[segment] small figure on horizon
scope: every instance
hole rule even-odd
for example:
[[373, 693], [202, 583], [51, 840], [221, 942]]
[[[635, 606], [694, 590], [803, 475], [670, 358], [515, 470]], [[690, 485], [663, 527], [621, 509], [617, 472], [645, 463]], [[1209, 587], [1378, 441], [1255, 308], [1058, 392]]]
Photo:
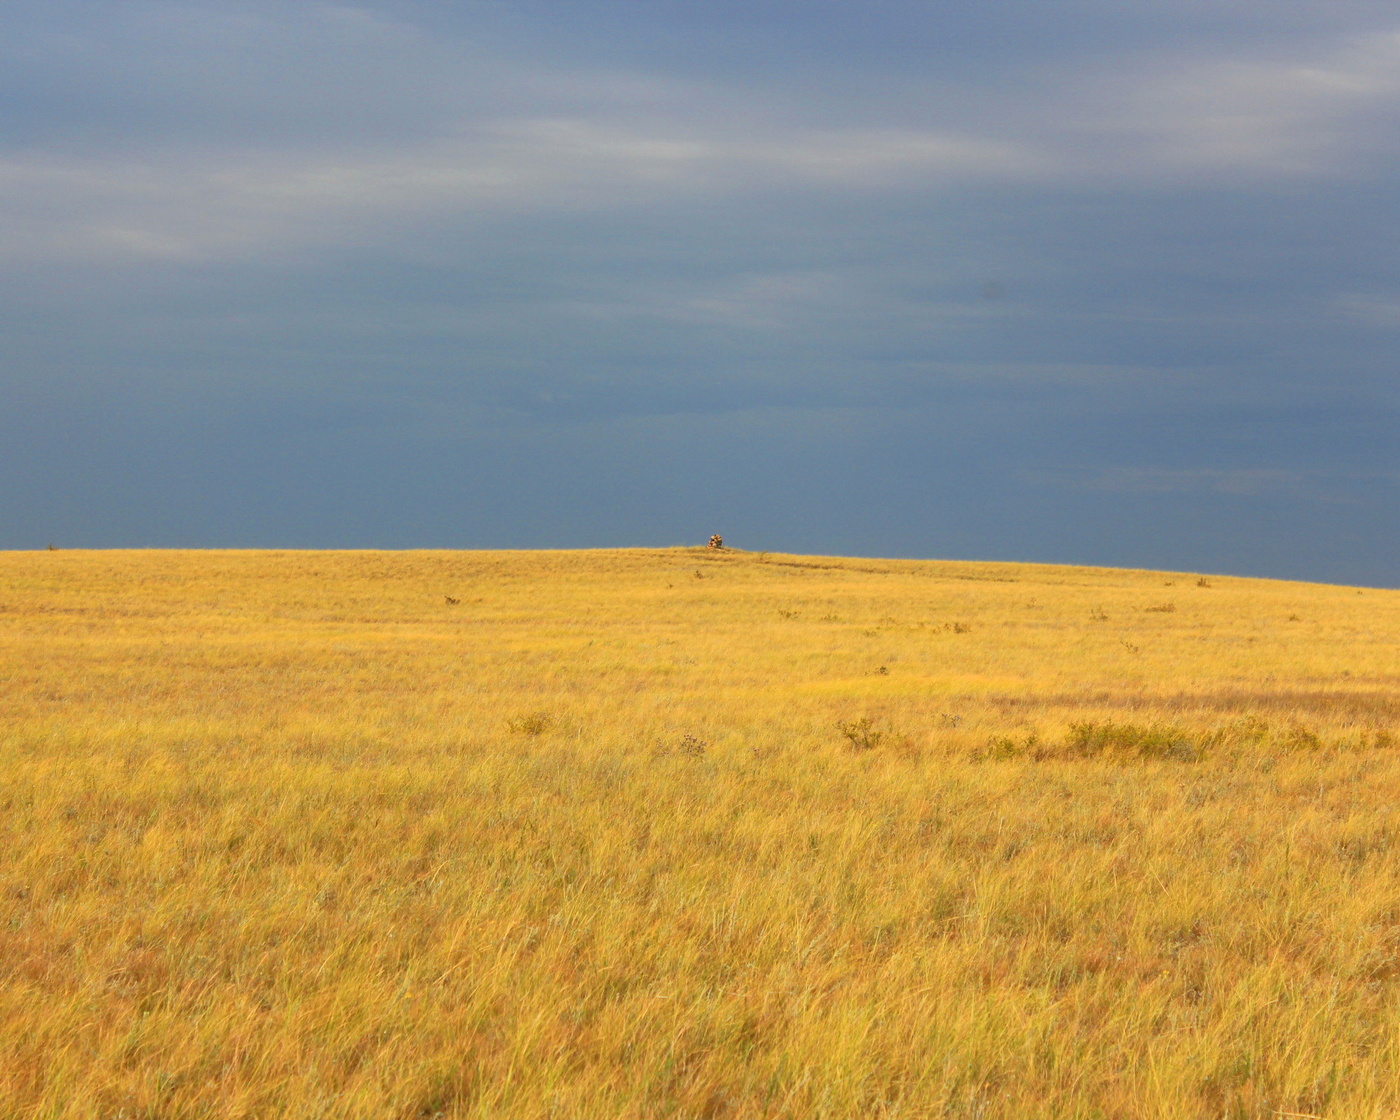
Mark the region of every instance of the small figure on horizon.
[[707, 547], [711, 549], [723, 549], [724, 546], [722, 537], [719, 534], [715, 534], [710, 537]]

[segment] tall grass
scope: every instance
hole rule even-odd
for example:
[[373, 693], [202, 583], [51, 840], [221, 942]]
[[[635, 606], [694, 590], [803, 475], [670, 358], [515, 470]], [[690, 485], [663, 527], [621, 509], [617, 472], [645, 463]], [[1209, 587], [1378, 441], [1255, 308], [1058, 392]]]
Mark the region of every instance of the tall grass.
[[[1400, 1114], [1400, 675], [1400, 593], [1154, 573], [1024, 566], [834, 560], [698, 550], [580, 553], [45, 553], [0, 555], [0, 1110], [4, 1117], [1188, 1117], [1388, 1117]], [[1175, 611], [1158, 611], [1164, 579], [1175, 581]]]

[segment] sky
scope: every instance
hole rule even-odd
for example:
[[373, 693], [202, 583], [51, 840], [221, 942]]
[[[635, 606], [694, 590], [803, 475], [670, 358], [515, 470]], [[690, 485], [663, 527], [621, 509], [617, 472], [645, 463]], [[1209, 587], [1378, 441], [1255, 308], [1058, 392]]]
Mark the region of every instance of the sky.
[[300, 0], [8, 0], [0, 9], [0, 547], [557, 548], [699, 544], [715, 532], [742, 549], [853, 555], [1044, 561], [1400, 586], [1400, 6], [1368, 0], [706, 0], [390, 0], [353, 4]]

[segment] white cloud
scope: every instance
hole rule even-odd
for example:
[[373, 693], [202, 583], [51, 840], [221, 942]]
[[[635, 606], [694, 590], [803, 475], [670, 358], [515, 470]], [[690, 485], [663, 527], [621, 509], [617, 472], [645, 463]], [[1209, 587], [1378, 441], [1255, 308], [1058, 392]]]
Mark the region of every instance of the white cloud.
[[994, 175], [1031, 161], [1008, 146], [933, 134], [879, 131], [795, 131], [779, 137], [670, 135], [569, 119], [540, 119], [507, 123], [408, 149], [339, 153], [166, 153], [150, 160], [36, 155], [0, 160], [0, 254], [11, 258], [38, 255], [188, 257], [227, 256], [330, 242], [369, 241], [406, 221], [546, 207], [566, 209], [630, 204], [702, 192], [731, 191], [796, 182], [843, 187], [876, 187], [904, 181]]
[[1180, 470], [1133, 467], [1104, 469], [1083, 483], [1087, 488], [1112, 491], [1151, 493], [1206, 491], [1238, 495], [1256, 495], [1282, 489], [1296, 489], [1306, 477], [1299, 471], [1264, 469], [1192, 469]]
[[1212, 493], [1241, 497], [1273, 495], [1319, 502], [1349, 504], [1359, 500], [1355, 492], [1357, 485], [1379, 482], [1393, 484], [1400, 479], [1394, 472], [1377, 471], [1361, 472], [1256, 468], [1200, 468], [1180, 469], [1121, 466], [1115, 467], [1035, 472], [1026, 474], [1027, 480], [1059, 487], [1104, 492], [1143, 494], [1193, 494]]
[[[687, 202], [699, 197], [802, 187], [835, 192], [1002, 182], [1125, 183], [1353, 173], [1381, 153], [1394, 154], [1393, 128], [1374, 119], [1395, 109], [1400, 87], [1400, 34], [1372, 35], [1285, 60], [1176, 53], [1105, 61], [1097, 73], [1067, 75], [1043, 68], [1015, 96], [986, 89], [891, 89], [861, 111], [869, 123], [832, 128], [829, 113], [841, 96], [839, 76], [827, 101], [746, 88], [741, 81], [706, 83], [624, 71], [575, 70], [528, 61], [471, 57], [471, 80], [453, 77], [451, 47], [364, 9], [321, 3], [288, 25], [297, 49], [354, 51], [355, 68], [317, 54], [315, 70], [340, 92], [346, 69], [362, 68], [387, 93], [383, 119], [420, 113], [436, 89], [444, 105], [423, 132], [386, 130], [379, 117], [359, 135], [341, 119], [320, 138], [305, 120], [297, 137], [174, 134], [159, 143], [134, 140], [119, 151], [36, 146], [0, 153], [0, 258], [225, 258], [381, 241], [412, 225], [535, 209], [561, 210]], [[257, 103], [301, 104], [285, 73], [266, 90], [242, 76], [242, 56], [219, 47], [234, 25], [268, 51], [281, 25], [270, 7], [254, 18], [221, 9], [207, 20], [190, 11], [159, 53], [166, 83], [198, 79], [200, 50], [217, 51], [218, 87], [231, 97], [241, 79]], [[338, 101], [311, 96], [312, 116]], [[146, 5], [148, 30], [164, 26]], [[362, 91], [351, 97], [360, 113], [368, 99]]]
[[1400, 293], [1357, 293], [1339, 296], [1332, 303], [1340, 317], [1352, 322], [1375, 328], [1388, 329], [1400, 327]]
[[[1386, 33], [1315, 51], [1314, 57], [1283, 60], [1239, 58], [1147, 60], [1132, 71], [1109, 72], [1088, 80], [1070, 99], [1071, 113], [1060, 141], [1083, 141], [1086, 167], [1117, 174], [1142, 174], [1189, 179], [1221, 173], [1292, 176], [1353, 172], [1377, 154], [1395, 152], [1394, 124], [1369, 122], [1376, 113], [1394, 113], [1400, 93], [1400, 33]], [[1068, 155], [1072, 143], [1059, 150]]]

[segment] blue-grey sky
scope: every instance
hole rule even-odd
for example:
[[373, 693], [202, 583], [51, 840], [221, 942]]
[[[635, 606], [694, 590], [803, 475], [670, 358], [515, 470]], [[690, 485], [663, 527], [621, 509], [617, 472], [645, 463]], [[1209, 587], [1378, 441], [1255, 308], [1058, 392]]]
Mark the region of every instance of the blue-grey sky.
[[701, 542], [713, 531], [746, 549], [1061, 561], [1400, 585], [1400, 408], [1400, 6], [1360, 0], [861, 0], [386, 0], [352, 4], [298, 0], [9, 0], [0, 11], [0, 546], [563, 547]]

